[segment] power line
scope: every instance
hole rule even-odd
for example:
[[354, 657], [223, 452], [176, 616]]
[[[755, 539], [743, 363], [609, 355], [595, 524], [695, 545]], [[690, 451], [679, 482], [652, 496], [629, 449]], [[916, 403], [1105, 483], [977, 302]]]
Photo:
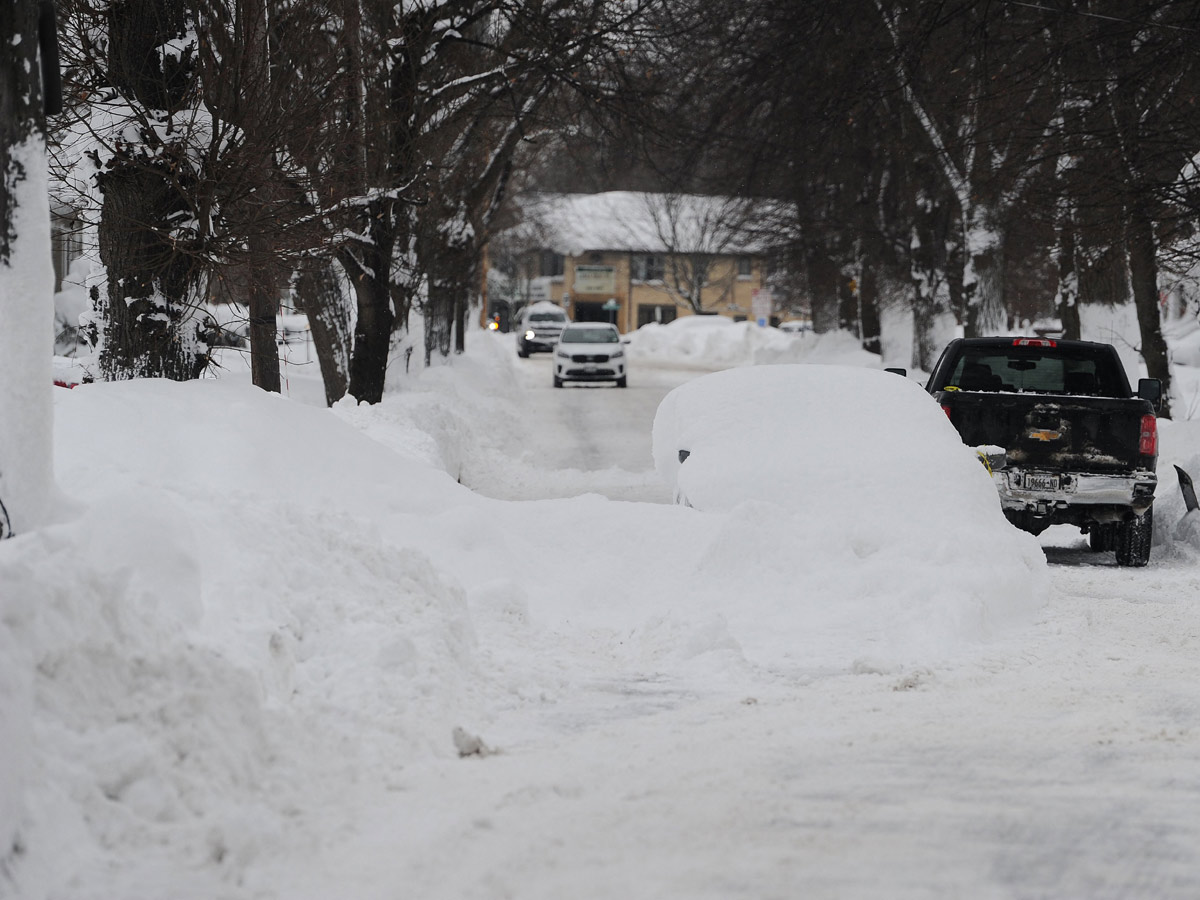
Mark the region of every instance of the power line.
[[1062, 15], [1067, 14], [1144, 27], [1169, 29], [1189, 33], [1200, 33], [1200, 29], [1185, 26], [1162, 23], [1144, 21], [1074, 9], [1060, 9], [1022, 0], [1003, 0], [1006, 4], [1055, 13]]

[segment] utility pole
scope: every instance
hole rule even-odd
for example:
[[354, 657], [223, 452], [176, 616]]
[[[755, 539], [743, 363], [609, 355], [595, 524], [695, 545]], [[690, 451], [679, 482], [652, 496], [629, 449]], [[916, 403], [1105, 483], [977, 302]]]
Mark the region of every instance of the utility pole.
[[52, 446], [53, 404], [53, 278], [45, 136], [45, 113], [58, 111], [61, 103], [53, 0], [1, 0], [0, 5], [0, 540], [35, 527], [45, 519], [53, 487]]

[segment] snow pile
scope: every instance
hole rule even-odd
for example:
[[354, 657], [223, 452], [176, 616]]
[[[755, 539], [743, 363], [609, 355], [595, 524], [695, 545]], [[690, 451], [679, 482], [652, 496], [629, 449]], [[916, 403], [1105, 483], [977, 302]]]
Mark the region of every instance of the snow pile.
[[519, 453], [521, 441], [519, 394], [510, 368], [515, 356], [510, 337], [483, 331], [473, 336], [467, 354], [453, 358], [453, 365], [436, 355], [429, 368], [414, 367], [411, 373], [389, 372], [389, 391], [379, 406], [358, 405], [348, 396], [334, 408], [337, 415], [384, 445], [447, 472], [455, 481], [481, 482], [478, 473], [493, 457], [510, 457]]
[[1200, 560], [1200, 511], [1187, 512], [1175, 466], [1182, 468], [1189, 477], [1196, 479], [1196, 487], [1200, 491], [1200, 420], [1175, 421], [1159, 420], [1160, 454], [1157, 470], [1159, 484], [1155, 494], [1153, 544], [1155, 559], [1166, 557]]
[[855, 336], [841, 330], [819, 335], [811, 333], [791, 334], [747, 321], [736, 322], [726, 316], [692, 315], [678, 318], [667, 324], [648, 323], [630, 335], [631, 365], [638, 362], [710, 370], [742, 366], [784, 363], [835, 362], [879, 368], [881, 358], [862, 349]]
[[1026, 620], [1046, 599], [1045, 561], [1037, 540], [1012, 528], [1003, 517], [991, 479], [939, 410], [916, 384], [889, 373], [839, 366], [767, 366], [716, 372], [676, 388], [663, 402], [653, 425], [656, 469], [677, 494], [702, 511], [729, 511], [739, 553], [777, 553], [792, 558], [788, 580], [791, 615], [821, 629], [852, 630], [892, 658], [945, 650], [964, 641], [987, 639], [997, 624]]
[[[4, 657], [5, 710], [34, 709], [33, 726], [5, 735], [2, 770], [21, 758], [35, 759], [20, 840], [29, 850], [23, 869], [31, 897], [67, 855], [100, 866], [109, 852], [149, 885], [165, 873], [139, 869], [127, 849], [149, 841], [163, 848], [156, 865], [212, 865], [214, 877], [252, 865], [266, 835], [280, 842], [297, 810], [329, 802], [365, 772], [450, 749], [449, 739], [480, 675], [463, 587], [418, 550], [382, 539], [379, 524], [392, 516], [422, 520], [450, 506], [470, 506], [476, 499], [439, 469], [384, 448], [324, 410], [304, 407], [237, 383], [210, 380], [183, 384], [143, 380], [58, 391], [60, 481], [81, 504], [56, 525], [0, 545], [0, 641], [24, 650]], [[105, 888], [67, 882], [59, 885], [73, 897], [106, 896]]]

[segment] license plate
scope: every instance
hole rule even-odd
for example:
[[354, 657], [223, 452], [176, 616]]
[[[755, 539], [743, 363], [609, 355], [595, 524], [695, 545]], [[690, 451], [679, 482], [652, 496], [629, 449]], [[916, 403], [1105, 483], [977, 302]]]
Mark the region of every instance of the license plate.
[[595, 365], [585, 365], [584, 369], [585, 373], [594, 373], [597, 368]]
[[1060, 477], [1054, 474], [1034, 473], [1027, 473], [1025, 476], [1025, 487], [1030, 490], [1045, 491], [1057, 491], [1060, 487]]

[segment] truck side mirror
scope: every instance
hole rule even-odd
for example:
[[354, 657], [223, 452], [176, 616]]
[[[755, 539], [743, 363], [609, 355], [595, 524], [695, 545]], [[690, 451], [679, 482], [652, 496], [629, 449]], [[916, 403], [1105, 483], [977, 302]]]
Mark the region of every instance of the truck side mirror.
[[1160, 380], [1156, 378], [1140, 378], [1138, 384], [1137, 394], [1139, 398], [1146, 400], [1152, 403], [1157, 411], [1160, 408], [1162, 396], [1162, 385]]
[[899, 375], [902, 377], [906, 377], [907, 373], [907, 369], [900, 367], [888, 367], [883, 371]]

